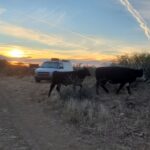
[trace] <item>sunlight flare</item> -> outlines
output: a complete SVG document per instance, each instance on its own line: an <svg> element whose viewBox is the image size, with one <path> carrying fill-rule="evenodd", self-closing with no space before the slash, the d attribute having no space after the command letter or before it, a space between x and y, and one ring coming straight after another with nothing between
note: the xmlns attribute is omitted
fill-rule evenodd
<svg viewBox="0 0 150 150"><path fill-rule="evenodd" d="M15 57L19 58L24 57L24 52L22 50L18 49L14 49L10 51L9 54L11 57Z"/></svg>

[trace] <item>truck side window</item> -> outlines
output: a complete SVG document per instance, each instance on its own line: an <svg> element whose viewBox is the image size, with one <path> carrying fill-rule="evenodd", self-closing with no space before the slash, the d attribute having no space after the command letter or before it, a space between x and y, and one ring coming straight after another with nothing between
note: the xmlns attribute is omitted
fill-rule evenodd
<svg viewBox="0 0 150 150"><path fill-rule="evenodd" d="M63 69L64 68L62 63L59 63L59 69Z"/></svg>

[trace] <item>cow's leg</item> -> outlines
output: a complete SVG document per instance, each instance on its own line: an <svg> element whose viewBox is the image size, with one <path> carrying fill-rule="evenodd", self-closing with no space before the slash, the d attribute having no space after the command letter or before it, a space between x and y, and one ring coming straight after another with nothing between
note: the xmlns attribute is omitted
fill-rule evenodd
<svg viewBox="0 0 150 150"><path fill-rule="evenodd" d="M76 91L76 85L74 84L71 86L73 87L73 91Z"/></svg>
<svg viewBox="0 0 150 150"><path fill-rule="evenodd" d="M48 97L50 97L52 91L55 86L55 85L56 84L52 83L49 90Z"/></svg>
<svg viewBox="0 0 150 150"><path fill-rule="evenodd" d="M81 96L82 84L79 85L80 87L79 91L80 97L81 100Z"/></svg>
<svg viewBox="0 0 150 150"><path fill-rule="evenodd" d="M101 81L100 86L101 84L101 86L107 94L108 93L109 93L108 89L105 87L105 83L106 85L107 81Z"/></svg>
<svg viewBox="0 0 150 150"><path fill-rule="evenodd" d="M80 86L80 92L82 88L82 84L78 85Z"/></svg>
<svg viewBox="0 0 150 150"><path fill-rule="evenodd" d="M127 87L126 87L129 95L130 93L131 95L130 84L131 83L128 83Z"/></svg>
<svg viewBox="0 0 150 150"><path fill-rule="evenodd" d="M81 97L82 93L81 92L82 88L82 84L79 84L80 89L79 90L79 97L81 101L82 95Z"/></svg>
<svg viewBox="0 0 150 150"><path fill-rule="evenodd" d="M96 94L99 95L99 85L100 85L98 80L97 79L96 86Z"/></svg>
<svg viewBox="0 0 150 150"><path fill-rule="evenodd" d="M121 83L117 91L116 90L116 94L119 94L120 90L122 89L125 84L126 83Z"/></svg>
<svg viewBox="0 0 150 150"><path fill-rule="evenodd" d="M56 88L57 92L60 93L61 84L58 84Z"/></svg>

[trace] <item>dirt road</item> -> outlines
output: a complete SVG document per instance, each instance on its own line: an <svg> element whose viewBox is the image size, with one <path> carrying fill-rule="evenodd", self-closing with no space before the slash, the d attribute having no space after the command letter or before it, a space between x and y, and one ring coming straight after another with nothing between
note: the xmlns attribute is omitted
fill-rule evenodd
<svg viewBox="0 0 150 150"><path fill-rule="evenodd" d="M9 77L5 77L0 79L0 150L96 150L100 149L99 144L94 143L91 137L83 138L77 130L69 125L64 123L55 113L49 112L47 116L43 109L41 102L39 105L38 100L42 100L37 96L39 91L43 90L43 94L46 95L45 90L50 84L41 84L39 89L39 84L35 84L32 78L27 80L26 78L20 79Z"/></svg>

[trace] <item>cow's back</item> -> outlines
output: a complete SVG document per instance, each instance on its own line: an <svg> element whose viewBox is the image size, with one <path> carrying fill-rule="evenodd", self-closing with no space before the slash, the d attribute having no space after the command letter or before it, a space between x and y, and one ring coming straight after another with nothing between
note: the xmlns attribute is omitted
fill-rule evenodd
<svg viewBox="0 0 150 150"><path fill-rule="evenodd" d="M53 73L52 82L56 84L65 84L63 85L71 84L72 83L74 78L75 78L76 74L76 72L75 71L63 72L57 72L57 71Z"/></svg>
<svg viewBox="0 0 150 150"><path fill-rule="evenodd" d="M136 77L135 70L133 69L121 67L101 67L97 68L95 73L97 81L98 79L105 80L109 80L115 83L123 81L121 82L123 82L131 80L135 78Z"/></svg>

